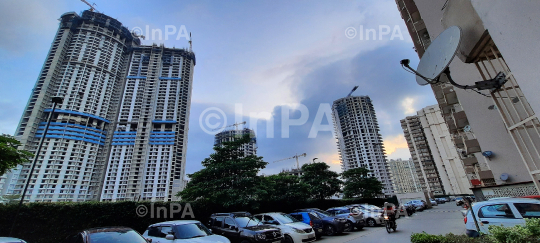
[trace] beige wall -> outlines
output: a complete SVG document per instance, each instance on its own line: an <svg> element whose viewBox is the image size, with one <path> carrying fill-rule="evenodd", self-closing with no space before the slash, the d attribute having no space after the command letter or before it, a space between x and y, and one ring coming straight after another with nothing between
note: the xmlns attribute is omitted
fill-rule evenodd
<svg viewBox="0 0 540 243"><path fill-rule="evenodd" d="M472 194L472 192L469 188L471 187L464 168L463 163L453 142L447 126L442 116L438 105L433 105L424 108L417 112L420 119L434 159L446 193L449 194Z"/></svg>
<svg viewBox="0 0 540 243"><path fill-rule="evenodd" d="M490 160L486 160L479 152L475 154L482 169L491 169L495 178L497 184L505 183L499 179L501 173L509 173L511 180L506 181L512 183L532 180L520 156L516 147L508 133L499 113L498 110L489 110L488 107L494 104L491 98L485 97L471 91L467 91L460 89L455 89L460 103L466 114L470 125L483 151L493 151L495 155ZM443 17L443 7L447 1L445 0L414 0L425 23L432 41L445 29L441 20ZM454 81L460 84L473 85L475 81L480 81L482 78L474 64L467 64L455 57L450 67ZM495 40L496 44L505 51L504 42L500 44ZM477 4L478 1L473 1L475 6L482 6L487 8L485 4ZM489 1L489 6L493 2L504 2L502 1ZM530 27L531 31L537 27ZM509 65L513 69L515 65ZM492 32L494 37L497 34ZM511 4L509 0L507 4Z"/></svg>

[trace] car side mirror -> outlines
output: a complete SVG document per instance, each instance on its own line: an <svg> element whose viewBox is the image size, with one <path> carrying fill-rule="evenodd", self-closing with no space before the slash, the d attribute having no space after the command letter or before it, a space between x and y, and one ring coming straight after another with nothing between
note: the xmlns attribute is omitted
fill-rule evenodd
<svg viewBox="0 0 540 243"><path fill-rule="evenodd" d="M174 240L175 239L174 235L170 234L166 235L165 239L166 237L166 240Z"/></svg>
<svg viewBox="0 0 540 243"><path fill-rule="evenodd" d="M212 232L212 229L209 229L210 232Z"/></svg>
<svg viewBox="0 0 540 243"><path fill-rule="evenodd" d="M152 243L152 239L146 238L145 239L147 243Z"/></svg>
<svg viewBox="0 0 540 243"><path fill-rule="evenodd" d="M231 230L235 230L236 228L237 227L230 225L232 226L229 226L230 231Z"/></svg>

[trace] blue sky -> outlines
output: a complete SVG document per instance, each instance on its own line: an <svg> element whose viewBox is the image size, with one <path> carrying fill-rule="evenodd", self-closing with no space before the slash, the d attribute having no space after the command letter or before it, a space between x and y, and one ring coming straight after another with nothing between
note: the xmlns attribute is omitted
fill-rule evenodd
<svg viewBox="0 0 540 243"><path fill-rule="evenodd" d="M354 85L360 86L354 95L368 95L372 98L389 158L408 158L410 155L399 124L399 120L421 108L436 103L429 87L417 87L413 76L401 69L399 60L409 57L415 66L418 60L406 28L393 0L329 1L162 1L114 1L94 0L98 10L117 19L130 29L159 29L164 33L167 26L180 30L182 26L193 35L193 49L197 58L194 75L186 173L192 173L202 168L200 162L212 152L213 135L204 132L198 120L205 109L216 107L226 114L228 124L234 123L235 117L248 121L258 118L259 122L247 125L258 130L258 154L270 162L299 153L307 153L307 158L301 158L302 164L316 157L328 163L333 170L340 171L336 139L331 131L319 132L315 138L307 138L321 102L329 104L346 95ZM78 0L58 0L40 1L0 1L0 68L0 133L13 134L56 31L60 14L71 11L80 12L88 7ZM290 138L281 138L281 112L284 105L291 108L291 119L300 117L299 104L305 106L309 112L307 122L300 126L290 126ZM142 44L163 43L168 47L188 47L185 37L176 41L176 32L167 39L149 35ZM381 35L382 39L366 40L365 30L374 28L377 38L386 25L392 33L397 28L403 37L390 39L391 33ZM294 159L270 164L262 173L271 174L296 165ZM267 137L266 126L269 118L273 118L274 138ZM357 30L356 38L348 38L345 31L351 26ZM235 104L242 104L242 113L235 114ZM211 118L212 124L225 121ZM360 39L361 25L365 35ZM330 119L324 116L323 125Z"/></svg>

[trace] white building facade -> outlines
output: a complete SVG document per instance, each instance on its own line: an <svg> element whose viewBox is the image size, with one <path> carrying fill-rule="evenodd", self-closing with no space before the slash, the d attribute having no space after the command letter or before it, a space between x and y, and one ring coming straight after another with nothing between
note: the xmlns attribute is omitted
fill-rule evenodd
<svg viewBox="0 0 540 243"><path fill-rule="evenodd" d="M369 176L374 176L381 182L384 188L382 192L386 195L390 195L394 193L390 174L381 135L379 133L379 128L375 112L371 99L367 96L350 96L334 101L332 108L334 128L343 171L354 168L364 167L370 170Z"/></svg>
<svg viewBox="0 0 540 243"><path fill-rule="evenodd" d="M434 161L441 178L441 182L445 190L446 194L472 194L470 188L471 186L464 169L463 163L457 149L452 141L451 135L441 113L440 109L438 105L432 105L424 108L418 111L417 114L419 118Z"/></svg>
<svg viewBox="0 0 540 243"><path fill-rule="evenodd" d="M32 202L86 201L109 200L171 200L183 183L191 89L195 59L194 54L190 51L153 46L141 46L139 39L135 37L117 20L101 13L85 11L80 16L73 12L64 13L60 19L60 25L28 103L24 111L15 135L22 144L21 148L35 153L40 139L44 136L44 130L52 105L52 97L63 97L63 103L57 105L36 164L25 199ZM3 194L21 194L28 177L31 166L29 162L5 176L9 185L4 186Z"/></svg>
<svg viewBox="0 0 540 243"><path fill-rule="evenodd" d="M440 84L431 85L442 114L451 134L454 144L462 151L460 155L473 191L479 201L495 197L521 196L538 194L540 167L540 122L535 114L540 110L540 99L536 93L540 88L540 84L536 81L540 52L536 44L540 34L535 30L540 23L537 14L540 10L540 1L522 1L518 3L501 0L458 0L454 1L438 0L396 0L400 12L407 26L420 57L433 39L450 26L458 26L462 29L461 43L456 56L449 67L454 81L462 85L474 85L475 81L489 80L500 72L504 73L507 80L501 89L480 91L483 95L454 87L443 74ZM415 85L411 76L411 85Z"/></svg>
<svg viewBox="0 0 540 243"><path fill-rule="evenodd" d="M422 187L418 178L414 162L411 157L410 159L406 160L399 159L395 160L394 159L388 160L389 167L392 177L393 187L396 194L412 193L419 192L423 192Z"/></svg>

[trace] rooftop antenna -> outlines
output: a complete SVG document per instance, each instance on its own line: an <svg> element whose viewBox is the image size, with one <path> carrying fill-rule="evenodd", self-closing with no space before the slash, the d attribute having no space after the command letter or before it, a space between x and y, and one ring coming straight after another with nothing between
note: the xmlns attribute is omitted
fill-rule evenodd
<svg viewBox="0 0 540 243"><path fill-rule="evenodd" d="M93 6L98 6L94 3L91 4L85 0L81 0L81 1L90 7L90 11L92 12L96 11L95 12L99 13L99 11L97 11L97 9Z"/></svg>
<svg viewBox="0 0 540 243"><path fill-rule="evenodd" d="M347 96L348 97L350 97L352 94L359 86L354 86L354 87Z"/></svg>
<svg viewBox="0 0 540 243"><path fill-rule="evenodd" d="M189 47L189 51L192 52L192 36L190 31Z"/></svg>
<svg viewBox="0 0 540 243"><path fill-rule="evenodd" d="M415 74L417 83L422 86L429 84L437 84L440 80L440 76L444 73L452 85L458 88L463 89L491 90L493 92L502 87L507 80L505 75L502 71L498 73L495 78L488 80L475 82L475 85L462 85L455 83L450 74L449 66L456 54L461 43L461 29L457 26L451 26L440 34L430 45L422 57L416 71L409 66L410 60L406 59L401 60L400 63L404 69L409 69L411 73Z"/></svg>

